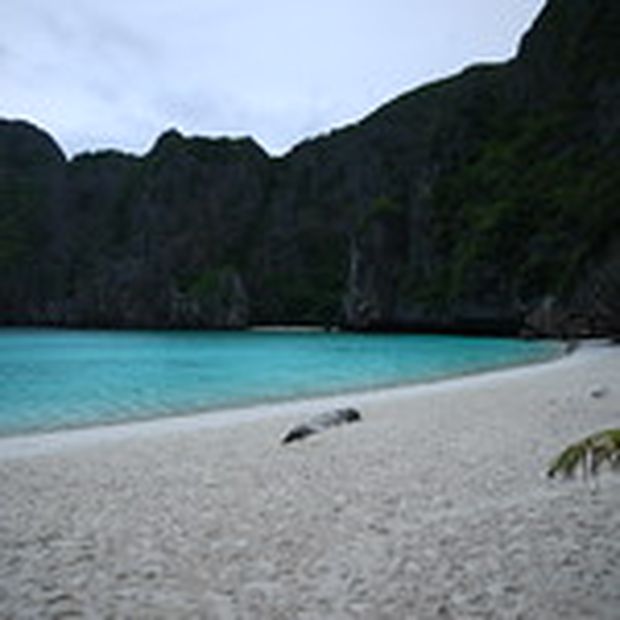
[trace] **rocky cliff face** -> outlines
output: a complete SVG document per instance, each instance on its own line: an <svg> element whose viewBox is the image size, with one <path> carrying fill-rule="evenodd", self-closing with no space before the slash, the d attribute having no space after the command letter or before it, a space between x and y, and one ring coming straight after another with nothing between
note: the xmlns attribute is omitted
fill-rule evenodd
<svg viewBox="0 0 620 620"><path fill-rule="evenodd" d="M139 158L111 152L83 155L68 162L48 135L24 123L0 122L0 323L143 327L241 327L253 323L322 323L362 329L404 329L514 333L525 327L548 334L570 329L577 317L582 329L605 330L592 315L592 287L598 273L611 273L620 253L620 170L620 74L618 41L620 5L613 0L550 0L512 62L471 68L460 75L401 96L358 124L301 144L284 158L270 159L252 140L214 140L184 137L174 131L165 133L146 156Z"/></svg>

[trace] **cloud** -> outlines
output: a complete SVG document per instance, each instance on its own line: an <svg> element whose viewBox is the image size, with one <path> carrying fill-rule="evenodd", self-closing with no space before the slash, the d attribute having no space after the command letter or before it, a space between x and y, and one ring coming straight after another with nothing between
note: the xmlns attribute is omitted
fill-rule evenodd
<svg viewBox="0 0 620 620"><path fill-rule="evenodd" d="M458 4L451 0L371 0L361 3L356 0L190 0L54 0L4 0L0 5L0 92L0 116L27 117L50 129L69 151L115 146L136 151L146 150L164 128L174 126L193 134L252 134L273 152L282 152L305 137L361 117L386 100L427 80L439 78L474 61L506 57L514 52L517 40L541 6L544 0L474 0Z"/></svg>

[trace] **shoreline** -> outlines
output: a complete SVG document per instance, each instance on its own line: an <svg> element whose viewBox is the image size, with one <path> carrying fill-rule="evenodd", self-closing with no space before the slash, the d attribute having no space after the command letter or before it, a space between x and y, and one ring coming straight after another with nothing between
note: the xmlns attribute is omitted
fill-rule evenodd
<svg viewBox="0 0 620 620"><path fill-rule="evenodd" d="M2 458L2 442L13 439L25 439L43 436L101 430L137 424L149 424L159 421L211 415L220 417L226 414L232 425L248 417L249 410L273 411L283 405L294 405L308 401L328 400L335 397L355 397L356 395L427 384L543 363L553 360L567 353L565 342L554 340L543 340L535 345L539 350L522 353L522 357L493 362L477 361L478 367L455 369L440 371L436 369L426 376L370 379L359 385L323 386L320 378L294 393L284 393L267 396L227 396L218 403L166 408L165 412L152 405L139 411L133 416L128 413L130 408L117 407L117 415L97 420L95 415L94 419L81 421L77 419L56 420L49 424L30 423L23 426L9 424L0 433L0 458ZM281 332L279 326L268 326L265 331L276 335ZM289 330L297 331L299 327L282 327L282 334L286 336ZM222 426L222 421L218 420L217 426Z"/></svg>
<svg viewBox="0 0 620 620"><path fill-rule="evenodd" d="M393 397L413 395L419 391L423 393L428 389L460 388L463 382L492 379L497 375L542 367L560 362L582 351L606 345L600 340L582 342L571 350L558 341L556 350L544 358L511 363L504 366L467 371L452 375L362 389L353 388L336 392L263 401L245 405L213 408L163 416L49 430L37 430L0 436L0 460L38 454L106 441L117 441L140 436L147 437L160 435L170 432L185 432L232 427L271 418L289 417L302 419L330 409L360 406Z"/></svg>
<svg viewBox="0 0 620 620"><path fill-rule="evenodd" d="M329 430L283 447L282 434L315 409L325 407L326 400L280 409L281 415L247 419L250 423L215 427L205 414L202 427L192 418L145 423L113 429L62 433L8 456L6 441L0 446L0 564L0 618L55 617L186 618L274 620L334 618L339 620L496 618L616 620L620 602L620 476L602 471L596 490L583 481L561 482L545 477L546 465L564 446L599 429L620 426L620 347L595 342L551 362L345 398L346 405L360 408L363 421Z"/></svg>

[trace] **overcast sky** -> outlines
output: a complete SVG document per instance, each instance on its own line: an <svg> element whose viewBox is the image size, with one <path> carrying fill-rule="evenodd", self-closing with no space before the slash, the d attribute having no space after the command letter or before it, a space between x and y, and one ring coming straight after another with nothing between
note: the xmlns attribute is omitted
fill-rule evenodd
<svg viewBox="0 0 620 620"><path fill-rule="evenodd" d="M67 153L113 147L142 154L162 131L173 126L190 135L251 135L272 154L282 153L301 140L361 118L381 104L414 87L448 75L474 62L505 59L514 55L519 40L543 6L545 0L0 0L0 118L26 118L51 132Z"/></svg>

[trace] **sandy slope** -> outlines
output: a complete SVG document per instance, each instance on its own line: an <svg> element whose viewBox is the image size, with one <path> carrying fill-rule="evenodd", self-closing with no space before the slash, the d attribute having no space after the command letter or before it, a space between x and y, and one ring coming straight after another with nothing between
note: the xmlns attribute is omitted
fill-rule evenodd
<svg viewBox="0 0 620 620"><path fill-rule="evenodd" d="M550 364L427 386L342 399L361 409L365 420L282 448L277 440L295 420L327 404L298 404L284 408L282 416L214 429L197 421L161 423L149 433L146 426L127 427L125 431L46 439L0 442L0 618L246 618L250 619L407 618L619 618L620 601L620 476L605 475L595 495L582 483L552 483L542 476L546 462L566 443L583 434L620 423L620 348L594 346ZM595 384L610 388L602 399L590 396Z"/></svg>

